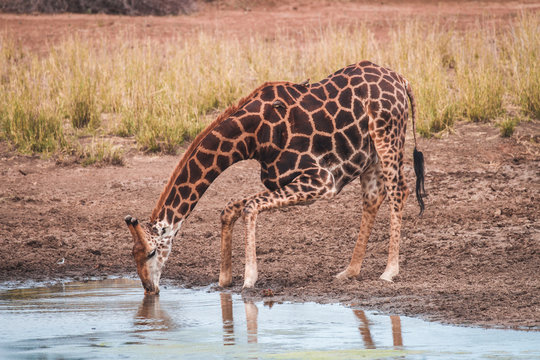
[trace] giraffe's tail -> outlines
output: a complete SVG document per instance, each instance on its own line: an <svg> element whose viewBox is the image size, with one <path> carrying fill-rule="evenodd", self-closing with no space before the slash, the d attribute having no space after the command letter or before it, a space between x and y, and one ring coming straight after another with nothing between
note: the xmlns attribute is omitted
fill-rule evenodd
<svg viewBox="0 0 540 360"><path fill-rule="evenodd" d="M420 210L420 217L423 213L425 207L423 197L426 196L424 185L424 157L422 152L418 151L415 146L413 153L414 168L416 176L416 196L419 204Z"/></svg>
<svg viewBox="0 0 540 360"><path fill-rule="evenodd" d="M416 194L417 200L419 204L420 210L420 217L423 213L425 207L423 197L427 196L426 195L424 185L424 176L425 172L424 163L424 157L423 153L417 150L416 127L416 102L409 82L406 80L406 90L411 106L412 125L413 127L414 145L413 158L414 168L416 176Z"/></svg>

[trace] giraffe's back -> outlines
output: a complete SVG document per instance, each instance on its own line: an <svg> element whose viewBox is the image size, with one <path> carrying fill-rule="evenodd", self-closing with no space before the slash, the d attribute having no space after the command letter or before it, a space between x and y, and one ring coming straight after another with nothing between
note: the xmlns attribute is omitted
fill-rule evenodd
<svg viewBox="0 0 540 360"><path fill-rule="evenodd" d="M387 124L376 124L383 125L390 131L396 132L396 137L404 128L407 115L407 94L405 88L405 80L397 73L369 62L365 61L344 68L317 83L304 85L289 83L273 83L261 90L260 99L270 103L263 111L266 122L260 126L257 133L260 149L258 156L261 166L261 179L268 188L273 189L284 186L308 168L321 167L331 171L334 176L338 192L345 185L360 175L377 157L368 129L370 117L369 113Z"/></svg>

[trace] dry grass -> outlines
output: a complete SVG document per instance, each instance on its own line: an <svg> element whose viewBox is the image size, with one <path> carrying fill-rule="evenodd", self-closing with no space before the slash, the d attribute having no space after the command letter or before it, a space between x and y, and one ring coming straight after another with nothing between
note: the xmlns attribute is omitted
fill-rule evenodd
<svg viewBox="0 0 540 360"><path fill-rule="evenodd" d="M418 106L418 131L425 136L431 136L452 127L455 121L494 121L522 115L508 113L503 102L504 96L527 117L540 118L540 19L538 14L527 14L515 21L507 32L480 26L484 30L459 32L434 24L427 25L411 20L391 30L389 41L382 43L375 40L373 33L361 25L345 27L337 26L306 30L299 34L283 34L270 41L255 35L244 41L204 31L193 38L161 43L157 41L132 39L126 34L120 34L116 40L82 40L74 37L56 46L45 56L29 53L3 37L0 41L0 112L1 138L10 142L22 152L52 153L77 148L78 136L96 136L111 135L134 136L140 149L146 151L174 152L181 143L197 134L217 113L262 82L270 80L302 81L307 78L318 81L341 67L365 59L393 68L409 79L417 96ZM104 159L112 147L103 147ZM103 123L104 118L109 119L106 127Z"/></svg>

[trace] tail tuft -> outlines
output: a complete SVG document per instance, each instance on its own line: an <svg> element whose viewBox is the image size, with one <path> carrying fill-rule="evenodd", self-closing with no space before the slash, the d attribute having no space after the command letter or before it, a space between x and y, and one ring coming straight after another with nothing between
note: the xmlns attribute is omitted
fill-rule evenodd
<svg viewBox="0 0 540 360"><path fill-rule="evenodd" d="M418 151L415 146L413 154L413 158L414 168L416 176L416 195L420 208L420 216L423 214L425 206L424 207L424 202L423 198L426 194L424 186L424 156L422 152Z"/></svg>
<svg viewBox="0 0 540 360"><path fill-rule="evenodd" d="M416 127L416 102L410 84L406 80L406 91L410 101L411 109L414 143L414 149L413 156L414 168L417 180L416 183L416 194L417 198L420 208L420 212L419 216L422 216L425 207L423 199L426 195L424 185L424 176L425 172L424 165L424 157L423 153L417 150Z"/></svg>

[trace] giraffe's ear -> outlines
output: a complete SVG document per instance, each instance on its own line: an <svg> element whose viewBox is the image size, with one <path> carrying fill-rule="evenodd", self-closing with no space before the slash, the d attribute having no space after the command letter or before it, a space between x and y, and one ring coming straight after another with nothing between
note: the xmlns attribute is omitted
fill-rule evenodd
<svg viewBox="0 0 540 360"><path fill-rule="evenodd" d="M286 108L284 103L283 102L279 100L275 100L272 104L272 105L274 108L278 108L280 107L285 109Z"/></svg>

